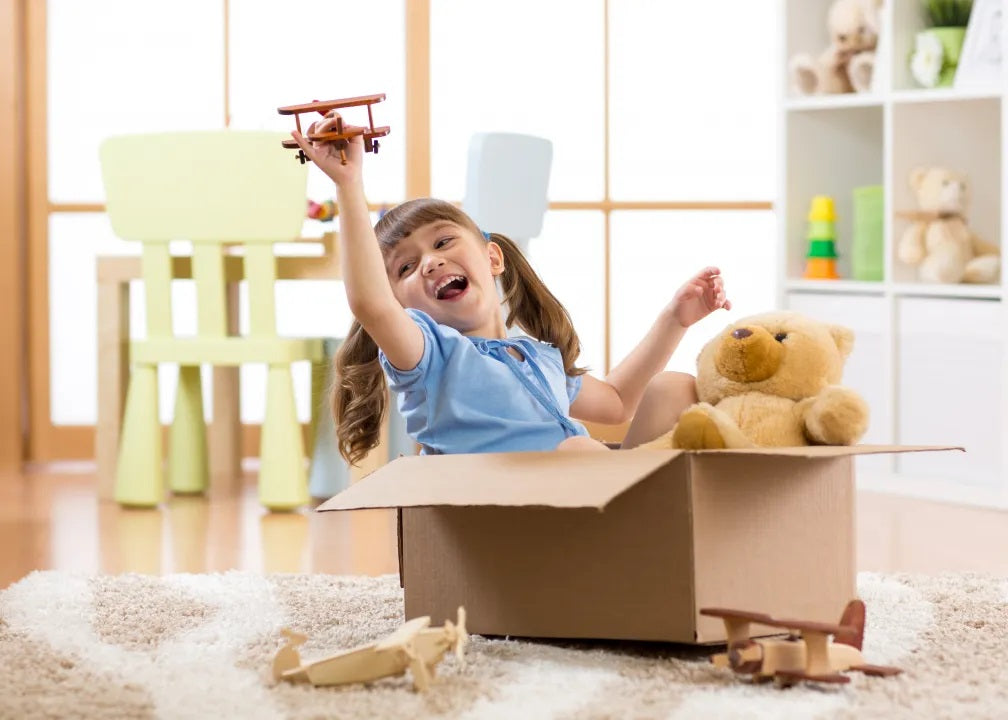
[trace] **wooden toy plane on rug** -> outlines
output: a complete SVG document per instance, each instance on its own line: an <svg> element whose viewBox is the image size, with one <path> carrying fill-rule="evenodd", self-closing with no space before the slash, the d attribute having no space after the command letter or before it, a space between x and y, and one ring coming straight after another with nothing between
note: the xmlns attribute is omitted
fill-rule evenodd
<svg viewBox="0 0 1008 720"><path fill-rule="evenodd" d="M875 676L891 676L903 671L894 667L872 665L865 663L861 653L865 620L865 604L857 598L848 603L838 625L776 618L760 613L719 608L701 608L700 614L724 619L727 638L727 652L713 655L710 661L717 666L729 668L740 674L750 675L754 681L773 681L779 687L787 687L804 680L822 683L848 683L851 679L843 671L858 671ZM750 623L785 629L790 634L785 638L751 639Z"/></svg>
<svg viewBox="0 0 1008 720"><path fill-rule="evenodd" d="M464 665L464 650L468 640L465 624L465 609L459 606L456 625L447 619L443 628L429 628L430 616L419 617L409 621L382 640L354 648L303 665L297 648L308 639L305 635L285 629L281 632L289 640L276 654L273 664L273 679L294 682L309 682L317 686L371 682L386 677L401 675L410 670L415 690L426 691L435 673L435 668L450 648L454 651L459 662Z"/></svg>
<svg viewBox="0 0 1008 720"><path fill-rule="evenodd" d="M358 135L363 135L364 151L377 153L379 144L375 138L386 136L391 129L387 126L375 127L372 114L372 105L386 99L384 94L369 95L324 101L315 101L303 104L279 107L278 112L282 115L294 115L297 131L303 134L309 141L326 143L331 142L342 143L339 148L342 164L346 164L344 149L346 141ZM300 121L300 114L310 112L317 112L325 118L336 118L335 128L329 131L318 133L313 131L314 123L309 128L307 133L303 133ZM336 110L366 105L368 116L368 127L348 128L344 126L342 117ZM282 147L289 149L296 149L299 161L304 164L308 159L295 140L282 140Z"/></svg>

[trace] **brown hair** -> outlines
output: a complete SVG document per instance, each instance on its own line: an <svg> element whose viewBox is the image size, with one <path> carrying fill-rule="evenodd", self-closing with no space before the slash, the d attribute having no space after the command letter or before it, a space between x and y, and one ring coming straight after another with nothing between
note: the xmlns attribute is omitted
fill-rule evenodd
<svg viewBox="0 0 1008 720"><path fill-rule="evenodd" d="M351 464L356 463L379 443L380 426L386 410L387 388L384 374L378 361L378 346L355 319L335 358L336 384L332 391L332 408L341 455ZM502 248L505 269L500 278L504 301L510 309L504 325L510 328L515 323L532 337L556 346L561 354L566 374L572 376L583 374L586 369L574 367L575 361L580 352L580 343L567 310L548 289L530 265L519 247L507 237L493 232L489 238ZM479 237L482 233L471 218L453 204L428 197L402 203L386 213L375 226L375 232L383 253L394 247L400 240L421 227L435 221L445 220L466 228Z"/></svg>

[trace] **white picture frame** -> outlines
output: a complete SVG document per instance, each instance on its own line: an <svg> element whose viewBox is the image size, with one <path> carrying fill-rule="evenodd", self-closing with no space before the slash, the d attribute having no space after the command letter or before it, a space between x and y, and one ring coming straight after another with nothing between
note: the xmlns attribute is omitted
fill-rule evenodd
<svg viewBox="0 0 1008 720"><path fill-rule="evenodd" d="M1002 38L1003 27L1002 22L1003 5L1002 0L974 0L954 81L955 89L997 89L1002 81L1002 59L1004 46Z"/></svg>

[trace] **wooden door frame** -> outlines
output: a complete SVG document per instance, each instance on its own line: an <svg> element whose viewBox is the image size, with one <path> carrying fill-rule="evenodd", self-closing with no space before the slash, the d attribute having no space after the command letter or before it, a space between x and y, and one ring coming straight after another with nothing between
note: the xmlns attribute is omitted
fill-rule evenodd
<svg viewBox="0 0 1008 720"><path fill-rule="evenodd" d="M20 470L25 457L27 382L25 322L26 293L25 274L26 230L25 178L27 157L23 143L25 119L25 50L25 0L0 0L0 156L3 160L0 170L0 298L5 310L0 316L0 342L5 350L0 355L0 394L4 399L0 406L0 471Z"/></svg>

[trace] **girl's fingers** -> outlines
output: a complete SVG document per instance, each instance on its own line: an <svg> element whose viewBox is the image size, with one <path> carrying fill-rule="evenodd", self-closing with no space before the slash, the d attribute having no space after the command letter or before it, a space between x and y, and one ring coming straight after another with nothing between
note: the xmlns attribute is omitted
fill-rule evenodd
<svg viewBox="0 0 1008 720"><path fill-rule="evenodd" d="M297 130L291 132L291 136L292 136L307 156L314 162L316 162L316 156L314 146L305 139Z"/></svg>

